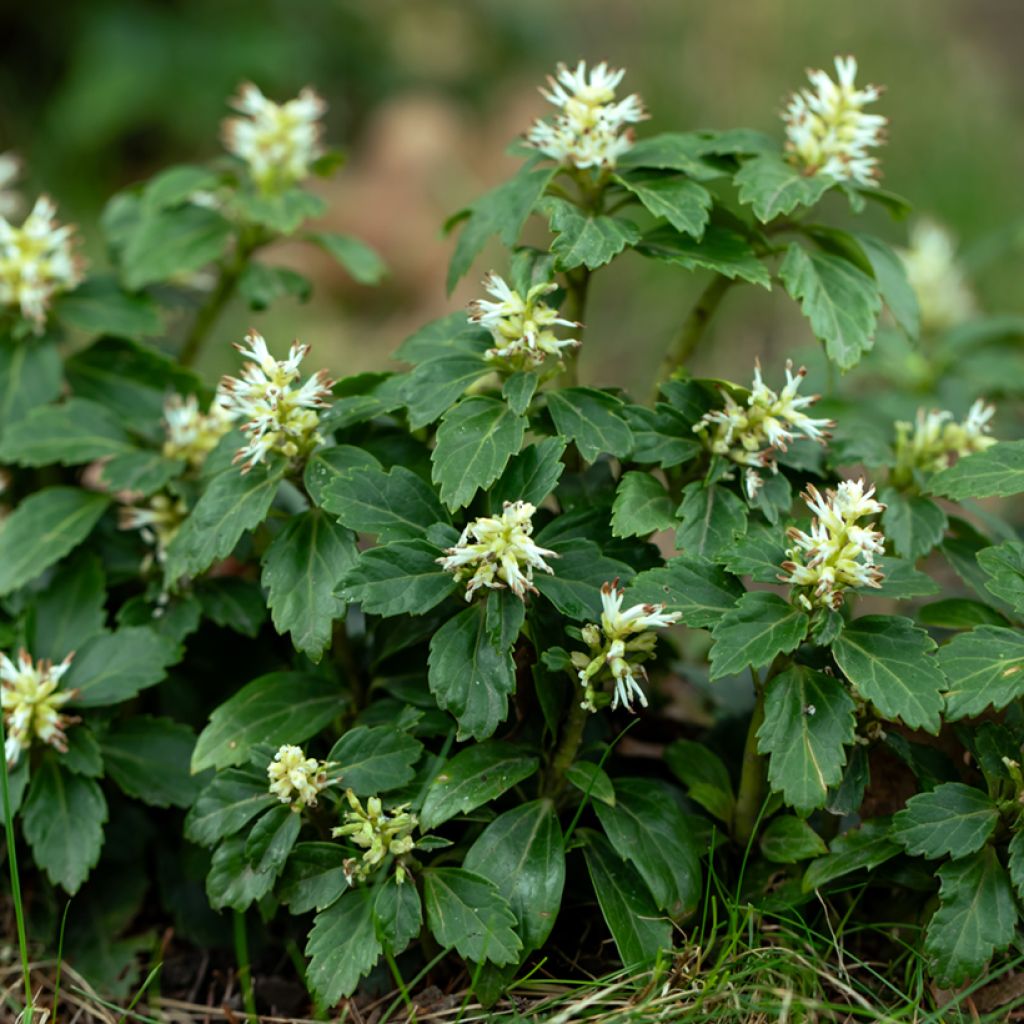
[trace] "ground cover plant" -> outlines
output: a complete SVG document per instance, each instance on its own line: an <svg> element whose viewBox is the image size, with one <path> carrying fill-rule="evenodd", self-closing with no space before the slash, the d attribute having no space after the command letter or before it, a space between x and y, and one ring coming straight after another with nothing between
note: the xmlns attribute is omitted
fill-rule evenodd
<svg viewBox="0 0 1024 1024"><path fill-rule="evenodd" d="M222 337L218 317L235 294L256 310L311 290L309 280L263 255L283 238L324 248L356 280L372 286L386 271L361 240L311 227L324 205L306 183L339 165L320 137L324 103L311 88L281 105L243 84L223 125L224 159L174 167L111 198L101 223L109 267L87 268L50 198L0 222L0 450L6 511L0 530L0 663L6 762L3 785L13 912L20 931L116 999L133 992L158 927L199 949L232 948L247 1013L255 1012L250 954L289 962L321 1016L355 994L458 980L486 1007L551 958L587 970L649 971L662 999L726 965L743 931L785 920L785 936L834 934L839 920L864 964L914 957L922 999L948 1001L996 976L1018 949L1023 877L1024 552L1017 505L992 501L1024 493L1024 442L1013 438L1022 383L1019 322L978 314L943 230L920 221L905 251L843 222L874 202L903 219L909 203L879 186L880 89L859 84L856 60L841 56L792 95L776 137L742 129L644 133L645 106L608 64L559 66L543 91L553 109L512 144L521 169L452 218L451 287L470 271L483 273L479 299L407 337L394 354L402 369L332 380L300 338ZM645 396L579 379L590 298L613 260L651 260L703 283ZM798 305L817 344L781 366L738 366L734 380L694 378L686 367L719 306L740 288L765 288ZM236 346L238 368L212 387L191 369L205 345ZM478 258L496 235L506 254L491 271Z"/></svg>

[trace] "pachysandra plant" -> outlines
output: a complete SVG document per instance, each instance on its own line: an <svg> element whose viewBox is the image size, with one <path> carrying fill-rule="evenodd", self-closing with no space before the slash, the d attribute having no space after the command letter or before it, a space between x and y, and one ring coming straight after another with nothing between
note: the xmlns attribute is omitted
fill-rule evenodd
<svg viewBox="0 0 1024 1024"><path fill-rule="evenodd" d="M880 188L881 90L856 85L857 62L844 56L791 97L776 137L746 130L642 132L645 106L608 64L560 66L543 95L556 109L526 130L520 171L457 215L449 284L467 274L493 234L505 244L508 263L486 274L482 297L419 330L397 348L402 369L332 380L299 342L225 336L219 316L235 294L256 311L311 290L299 273L258 259L276 241L295 238L325 248L361 283L375 283L384 267L360 241L307 227L325 206L303 183L337 164L321 142L325 103L310 89L282 105L243 85L223 133L229 159L171 169L112 198L101 224L112 267L85 275L45 199L20 229L0 221L0 452L8 511L0 526L0 684L13 809L51 905L59 888L91 906L126 868L103 828L160 847L158 881L140 877L122 926L152 893L187 937L207 935L225 908L306 952L306 981L321 1006L334 1006L374 970L414 974L439 950L488 1003L552 948L580 941L579 915L601 918L625 967L654 963L701 912L706 864L763 914L780 905L811 920L855 883L885 896L885 921L924 927L923 950L940 985L957 985L1018 940L1024 868L1021 812L1024 673L1024 542L998 506L979 514L973 500L1024 493L1024 442L1003 439L1022 391L1006 321L982 316L947 239L921 227L901 252L868 232L825 225L836 203L858 213L871 201L902 217L906 202ZM590 293L615 259L651 260L703 285L665 350L650 402L578 379ZM816 344L776 370L744 355L743 383L695 378L687 366L721 303L746 284L796 301ZM705 723L662 714L681 680L710 694L728 677L749 690L744 750ZM191 368L205 345L238 347L242 366L212 390ZM66 953L102 975L72 908ZM893 762L905 773L906 806L882 799ZM628 728L659 756L638 759L620 739ZM178 306L177 329L166 332L164 302ZM976 343L990 369L970 370Z"/></svg>

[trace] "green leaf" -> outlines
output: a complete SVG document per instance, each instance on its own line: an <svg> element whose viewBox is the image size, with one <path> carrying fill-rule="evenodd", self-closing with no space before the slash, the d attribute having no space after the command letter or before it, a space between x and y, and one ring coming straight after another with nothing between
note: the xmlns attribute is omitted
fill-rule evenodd
<svg viewBox="0 0 1024 1024"><path fill-rule="evenodd" d="M675 522L673 515L673 501L659 480L644 471L631 471L624 474L619 483L612 511L612 534L617 537L646 536L656 531L671 528Z"/></svg>
<svg viewBox="0 0 1024 1024"><path fill-rule="evenodd" d="M776 153L762 153L744 162L734 178L738 191L740 202L751 206L756 217L765 224L779 216L792 213L798 206L808 207L814 205L836 182L828 175L808 175Z"/></svg>
<svg viewBox="0 0 1024 1024"><path fill-rule="evenodd" d="M613 848L625 860L633 864L651 892L658 908L677 918L695 909L701 892L700 844L689 827L672 788L658 780L639 778L617 778L615 782L615 804L595 803L594 809Z"/></svg>
<svg viewBox="0 0 1024 1024"><path fill-rule="evenodd" d="M986 450L961 457L953 466L938 473L931 479L928 486L931 493L957 500L970 497L1010 496L1024 492L1024 440L999 442Z"/></svg>
<svg viewBox="0 0 1024 1024"><path fill-rule="evenodd" d="M290 519L264 554L261 582L268 592L267 601L275 628L281 634L288 632L296 649L317 662L330 643L332 623L344 616L345 603L335 596L335 589L348 571L356 564L357 550L353 535L316 508Z"/></svg>
<svg viewBox="0 0 1024 1024"><path fill-rule="evenodd" d="M237 911L243 911L256 901L263 899L272 889L276 878L276 872L271 869L260 869L249 863L245 855L247 836L237 835L226 839L214 850L206 883L207 898L212 908L217 909L227 907ZM257 822L255 829L260 827L261 822Z"/></svg>
<svg viewBox="0 0 1024 1024"><path fill-rule="evenodd" d="M932 958L932 973L939 984L948 988L976 979L994 952L1008 947L1017 934L1018 912L1009 878L992 847L988 846L973 857L945 864L937 871L940 882L940 906L929 923L924 949Z"/></svg>
<svg viewBox="0 0 1024 1024"><path fill-rule="evenodd" d="M486 960L499 965L518 961L522 944L514 930L516 919L507 899L496 884L480 875L460 868L435 868L424 871L423 878L428 927L439 944L445 948L455 948L463 958L479 962Z"/></svg>
<svg viewBox="0 0 1024 1024"><path fill-rule="evenodd" d="M377 285L387 273L387 267L377 252L364 242L352 236L329 232L317 232L306 235L307 239L325 250L358 282L365 285Z"/></svg>
<svg viewBox="0 0 1024 1024"><path fill-rule="evenodd" d="M865 822L858 828L837 837L832 843L828 854L809 865L803 877L802 887L805 892L825 886L828 882L860 870L871 870L900 853L901 848L891 837L889 818L876 818Z"/></svg>
<svg viewBox="0 0 1024 1024"><path fill-rule="evenodd" d="M449 268L447 278L447 289L450 294L459 280L468 270L492 234L499 234L503 244L510 248L515 245L524 224L557 170L553 165L537 167L534 160L523 165L514 177L478 199L467 209L468 217L461 231Z"/></svg>
<svg viewBox="0 0 1024 1024"><path fill-rule="evenodd" d="M561 458L567 445L564 440L556 437L545 439L527 446L511 458L505 470L491 490L491 499L493 507L499 507L505 502L523 501L538 505L553 491L565 468Z"/></svg>
<svg viewBox="0 0 1024 1024"><path fill-rule="evenodd" d="M297 844L291 852L282 875L279 896L294 915L306 913L312 910L324 910L338 900L348 887L345 866L348 854L344 848L334 842L307 842Z"/></svg>
<svg viewBox="0 0 1024 1024"><path fill-rule="evenodd" d="M937 786L932 790L915 795L893 819L892 837L911 854L933 859L948 855L958 858L979 851L991 836L999 819L999 809L983 791L957 782L948 782Z"/></svg>
<svg viewBox="0 0 1024 1024"><path fill-rule="evenodd" d="M179 205L187 201L194 192L216 189L220 183L219 175L206 168L190 165L177 165L160 172L146 184L141 197L143 208L147 210L158 210Z"/></svg>
<svg viewBox="0 0 1024 1024"><path fill-rule="evenodd" d="M782 815L772 819L762 833L760 840L761 850L767 861L782 864L792 864L826 854L827 847L819 835L802 819L792 815Z"/></svg>
<svg viewBox="0 0 1024 1024"><path fill-rule="evenodd" d="M145 335L159 335L164 331L163 319L157 306L149 296L128 294L121 289L114 278L106 276L89 277L75 291L59 295L54 304L54 314L58 320L89 334L133 337Z"/></svg>
<svg viewBox="0 0 1024 1024"><path fill-rule="evenodd" d="M468 504L479 488L486 488L500 476L509 460L521 448L526 422L524 418L516 415L500 400L478 396L465 399L446 413L438 430L433 457L433 479L440 487L440 498L449 509L456 510Z"/></svg>
<svg viewBox="0 0 1024 1024"><path fill-rule="evenodd" d="M1013 607L1015 611L1024 613L1024 543L1017 541L1008 541L999 545L984 548L977 553L977 563L990 578L984 585L989 592Z"/></svg>
<svg viewBox="0 0 1024 1024"><path fill-rule="evenodd" d="M33 409L56 399L61 392L62 368L56 345L49 341L33 341L14 342L0 335L0 431L21 419Z"/></svg>
<svg viewBox="0 0 1024 1024"><path fill-rule="evenodd" d="M917 614L918 620L921 624L952 630L966 630L981 625L1007 625L1008 619L990 606L976 600L964 598L951 598L933 602L919 608Z"/></svg>
<svg viewBox="0 0 1024 1024"><path fill-rule="evenodd" d="M401 953L419 935L422 928L422 903L415 884L400 883L395 876L391 876L382 883L375 886L373 912L379 935L394 955Z"/></svg>
<svg viewBox="0 0 1024 1024"><path fill-rule="evenodd" d="M28 647L35 658L48 658L57 662L71 652L77 650L89 639L103 630L106 622L106 589L102 564L95 554L83 552L58 568L46 588L36 596L30 613L28 631Z"/></svg>
<svg viewBox="0 0 1024 1024"><path fill-rule="evenodd" d="M481 355L492 344L490 332L468 319L465 311L458 311L429 322L415 332L402 343L394 354L396 360L417 364L456 353Z"/></svg>
<svg viewBox="0 0 1024 1024"><path fill-rule="evenodd" d="M98 860L103 841L103 826L108 817L106 801L96 781L85 776L62 771L54 757L46 756L34 770L27 797L21 812L22 829L35 861L54 885L60 885L69 895L77 892Z"/></svg>
<svg viewBox="0 0 1024 1024"><path fill-rule="evenodd" d="M261 817L252 828L245 842L244 853L245 863L259 873L269 872L276 878L280 873L297 839L302 823L302 817L286 805L279 804Z"/></svg>
<svg viewBox="0 0 1024 1024"><path fill-rule="evenodd" d="M633 223L620 217L596 213L584 213L579 207L565 200L548 196L540 203L543 213L549 218L551 231L556 235L550 246L560 270L569 270L582 265L593 271L609 262L628 245L634 245L640 238L640 232Z"/></svg>
<svg viewBox="0 0 1024 1024"><path fill-rule="evenodd" d="M669 560L663 567L646 571L635 577L625 598L628 604L639 603L665 604L667 611L680 611L683 623L692 628L703 628L712 626L735 605L744 592L742 585L717 565L698 556L681 555Z"/></svg>
<svg viewBox="0 0 1024 1024"><path fill-rule="evenodd" d="M778 654L792 652L805 638L809 623L807 615L775 594L758 591L745 593L733 608L722 617L712 630L713 644L710 654L711 667L710 678L715 679L738 673L749 666L757 669L769 664Z"/></svg>
<svg viewBox="0 0 1024 1024"><path fill-rule="evenodd" d="M344 710L349 700L334 680L297 672L274 672L257 678L240 689L211 713L209 723L199 736L192 758L192 772L199 772L210 767L218 768L245 763L253 745L264 743L276 747L284 743L301 743L322 729Z"/></svg>
<svg viewBox="0 0 1024 1024"><path fill-rule="evenodd" d="M939 587L929 576L918 570L908 560L891 556L880 556L875 559L875 564L883 574L882 586L878 588L865 587L855 588L855 592L877 598L901 600L919 596L927 596L939 592Z"/></svg>
<svg viewBox="0 0 1024 1024"><path fill-rule="evenodd" d="M190 774L189 765L196 738L191 728L167 718L138 715L116 723L100 737L106 773L127 794L152 806L189 808L195 799L199 788L198 781Z"/></svg>
<svg viewBox="0 0 1024 1024"><path fill-rule="evenodd" d="M600 588L604 583L619 578L625 585L633 575L632 569L625 563L606 557L593 542L581 539L550 542L551 548L559 557L551 562L555 572L551 575L539 573L534 577L534 584L540 593L565 615L576 620L596 620L601 614ZM542 535L537 539L543 543Z"/></svg>
<svg viewBox="0 0 1024 1024"><path fill-rule="evenodd" d="M391 616L406 613L420 615L435 607L456 589L456 581L452 575L441 570L436 561L441 551L426 540L413 540L394 543L362 552L355 566L344 577L337 592L347 604L359 602L366 613Z"/></svg>
<svg viewBox="0 0 1024 1024"><path fill-rule="evenodd" d="M267 610L261 588L253 582L239 577L217 577L200 581L194 592L205 615L215 624L251 638L256 638L267 616Z"/></svg>
<svg viewBox="0 0 1024 1024"><path fill-rule="evenodd" d="M715 133L703 132L666 132L639 140L617 160L619 168L633 167L665 169L685 172L688 176L698 181L710 180L726 176L721 162L707 159L708 153L721 152L732 152L732 149L716 149ZM723 140L730 135L738 136L743 130L739 130L735 133L722 133L716 137ZM750 132L742 145L749 145L756 133ZM743 147L742 152L757 152ZM771 141L764 137L764 143L771 145Z"/></svg>
<svg viewBox="0 0 1024 1024"><path fill-rule="evenodd" d="M484 356L484 347L492 344L490 336L480 336L478 343L470 350L461 347L446 351L417 365L407 376L400 393L407 408L410 427L415 430L434 422L451 408L475 382L493 372L493 367Z"/></svg>
<svg viewBox="0 0 1024 1024"><path fill-rule="evenodd" d="M684 176L646 171L637 171L621 175L615 175L613 179L638 198L645 208L655 217L664 218L677 230L699 239L703 234L712 204L712 196L702 185Z"/></svg>
<svg viewBox="0 0 1024 1024"><path fill-rule="evenodd" d="M548 409L559 434L575 442L583 458L593 463L601 453L623 458L631 452L634 437L622 415L624 408L621 400L605 392L591 388L571 387L548 393Z"/></svg>
<svg viewBox="0 0 1024 1024"><path fill-rule="evenodd" d="M642 463L654 463L665 469L674 467L694 459L702 452L702 446L692 435L691 426L679 412L668 404L659 402L654 410L636 405L626 405L624 412L627 423L633 435L634 443L630 457L632 461Z"/></svg>
<svg viewBox="0 0 1024 1024"><path fill-rule="evenodd" d="M190 204L171 209L153 210L145 212L127 242L120 259L124 284L133 292L150 284L190 273L219 258L233 232L231 223L215 211Z"/></svg>
<svg viewBox="0 0 1024 1024"><path fill-rule="evenodd" d="M521 957L543 946L551 931L560 908L565 879L565 854L561 828L551 800L543 799L526 803L502 814L487 826L466 853L464 861L465 868L493 882L507 899L516 920L516 930L522 941Z"/></svg>
<svg viewBox="0 0 1024 1024"><path fill-rule="evenodd" d="M324 1006L332 1007L343 997L353 994L361 978L375 965L383 950L376 933L371 889L361 888L348 891L331 906L317 914L304 951L310 960L306 973L307 984Z"/></svg>
<svg viewBox="0 0 1024 1024"><path fill-rule="evenodd" d="M635 247L640 254L690 270L710 270L732 280L740 279L771 290L771 276L747 239L733 231L713 224L708 226L699 241L666 225L647 232Z"/></svg>
<svg viewBox="0 0 1024 1024"><path fill-rule="evenodd" d="M522 603L508 592L490 592L486 601L477 601L444 624L431 639L428 663L428 683L439 707L450 712L458 722L458 739L470 736L478 740L491 736L507 714L509 696L515 691L516 675L510 649L522 622ZM493 624L495 616L508 617L508 628L502 628L495 636Z"/></svg>
<svg viewBox="0 0 1024 1024"><path fill-rule="evenodd" d="M356 468L327 487L323 493L322 506L337 517L343 525L354 531L376 535L381 543L422 537L430 526L438 522L450 523L450 518L438 499L434 489L413 472L397 464L386 473L378 467Z"/></svg>
<svg viewBox="0 0 1024 1024"><path fill-rule="evenodd" d="M590 877L605 921L611 933L623 965L630 968L648 964L671 945L671 922L665 917L660 915L651 895L633 865L619 857L604 836L594 832L583 831L587 843L583 848Z"/></svg>
<svg viewBox="0 0 1024 1024"><path fill-rule="evenodd" d="M882 524L885 535L891 541L897 554L914 561L929 552L942 541L948 522L945 512L929 498L918 495L910 495L888 486L879 494L879 498L886 506L882 516Z"/></svg>
<svg viewBox="0 0 1024 1024"><path fill-rule="evenodd" d="M194 576L205 570L215 561L229 556L244 533L260 525L264 521L276 495L286 467L285 459L274 459L270 464L257 464L249 473L243 474L238 467L231 466L214 476L168 548L165 568L166 578L172 582L183 576Z"/></svg>
<svg viewBox="0 0 1024 1024"><path fill-rule="evenodd" d="M212 846L220 840L235 833L256 816L277 803L277 798L270 793L266 771L247 766L243 769L234 768L219 772L199 794L186 816L185 833L187 839L204 846Z"/></svg>
<svg viewBox="0 0 1024 1024"><path fill-rule="evenodd" d="M77 707L99 707L119 703L160 682L165 676L167 667L181 658L181 648L171 637L163 635L148 627L123 627L112 633L102 633L89 639L76 654L62 684L64 689L77 691L71 703Z"/></svg>
<svg viewBox="0 0 1024 1024"><path fill-rule="evenodd" d="M237 191L234 195L235 202L245 220L266 228L272 232L287 235L293 234L306 220L320 217L327 209L325 200L300 188L294 187L284 191L271 193Z"/></svg>
<svg viewBox="0 0 1024 1024"><path fill-rule="evenodd" d="M506 378L502 387L502 395L508 403L511 410L518 415L525 414L529 407L539 383L538 373L518 371Z"/></svg>
<svg viewBox="0 0 1024 1024"><path fill-rule="evenodd" d="M731 780L726 766L718 756L702 744L687 740L677 740L668 746L663 754L666 765L687 787L689 797L728 826L732 824L735 808L735 799Z"/></svg>
<svg viewBox="0 0 1024 1024"><path fill-rule="evenodd" d="M239 293L253 311L262 311L271 307L278 299L293 295L299 302L307 302L312 294L312 283L308 278L286 267L271 266L255 261L249 261L239 279L238 288Z"/></svg>
<svg viewBox="0 0 1024 1024"><path fill-rule="evenodd" d="M0 535L0 596L6 595L34 579L84 541L110 503L108 496L72 487L56 486L42 489L26 497L5 520Z"/></svg>
<svg viewBox="0 0 1024 1024"><path fill-rule="evenodd" d="M331 771L332 777L339 776L342 784L354 791L357 796L366 797L402 787L415 776L414 766L423 751L423 745L417 740L396 728L388 726L370 727L358 726L349 730L335 743L327 758L335 766Z"/></svg>
<svg viewBox="0 0 1024 1024"><path fill-rule="evenodd" d="M747 506L740 497L723 486L715 484L708 486L698 480L683 487L683 498L675 514L683 521L677 532L676 545L690 555L713 559L718 558L724 550L732 546L737 536L742 535L747 529Z"/></svg>
<svg viewBox="0 0 1024 1024"><path fill-rule="evenodd" d="M323 507L327 492L333 484L348 477L353 471L362 468L381 468L379 461L370 453L361 448L350 445L335 445L330 447L320 448L310 456L303 473L303 482L313 503L319 507Z"/></svg>
<svg viewBox="0 0 1024 1024"><path fill-rule="evenodd" d="M934 660L929 655L935 648L934 642L910 620L902 617L876 615L859 618L848 624L832 646L833 654L842 671L864 698L872 702L881 713L891 719L898 719L911 728L923 728L930 733L938 733L940 722L942 677Z"/></svg>
<svg viewBox="0 0 1024 1024"><path fill-rule="evenodd" d="M999 711L1024 694L1024 633L1008 628L984 625L959 635L939 650L937 657L939 666L948 683L945 699L945 717L951 721L982 714L990 706Z"/></svg>
<svg viewBox="0 0 1024 1024"><path fill-rule="evenodd" d="M72 398L58 405L44 406L34 409L23 419L6 430L0 443L0 461L25 466L41 466L51 464L74 465L131 451L132 443L113 415L102 406L86 399Z"/></svg>
<svg viewBox="0 0 1024 1024"><path fill-rule="evenodd" d="M1008 846L1008 866L1012 882L1019 898L1024 899L1024 831L1017 830L1013 835Z"/></svg>
<svg viewBox="0 0 1024 1024"><path fill-rule="evenodd" d="M846 761L845 747L853 743L855 736L855 704L839 680L804 666L795 665L766 684L765 719L758 732L758 749L769 756L768 778L773 790L783 793L787 803L803 815L824 805L830 788L840 783Z"/></svg>
<svg viewBox="0 0 1024 1024"><path fill-rule="evenodd" d="M872 347L881 305L881 298L874 280L846 259L829 253L809 252L796 243L789 245L778 275L789 294L800 303L814 333L824 344L827 356L843 370L848 370L857 364L864 353Z"/></svg>
<svg viewBox="0 0 1024 1024"><path fill-rule="evenodd" d="M882 298L897 323L910 338L916 338L920 331L920 312L916 295L908 279L903 262L888 244L876 237L859 232L852 232L853 236L871 265Z"/></svg>
<svg viewBox="0 0 1024 1024"><path fill-rule="evenodd" d="M169 459L163 456L161 452L152 450L132 450L116 456L102 464L100 472L101 482L106 489L114 493L122 491L137 492L143 496L148 496L161 489L171 480L182 472L184 465L183 461Z"/></svg>
<svg viewBox="0 0 1024 1024"><path fill-rule="evenodd" d="M611 779L598 765L588 761L575 761L566 772L566 780L582 793L591 798L613 806L615 802L615 792Z"/></svg>
<svg viewBox="0 0 1024 1024"><path fill-rule="evenodd" d="M87 725L80 725L70 731L68 738L68 750L56 756L61 768L73 773L95 778L104 776L104 762L99 742L95 735Z"/></svg>
<svg viewBox="0 0 1024 1024"><path fill-rule="evenodd" d="M420 818L423 829L430 830L460 813L467 813L482 805L490 803L507 790L535 774L539 766L538 758L527 753L520 747L499 740L490 740L468 746L445 763L431 781L427 791Z"/></svg>
<svg viewBox="0 0 1024 1024"><path fill-rule="evenodd" d="M753 581L777 584L781 573L781 565L786 559L783 531L767 524L751 523L745 533L720 551L719 557L730 571L738 576L749 576Z"/></svg>

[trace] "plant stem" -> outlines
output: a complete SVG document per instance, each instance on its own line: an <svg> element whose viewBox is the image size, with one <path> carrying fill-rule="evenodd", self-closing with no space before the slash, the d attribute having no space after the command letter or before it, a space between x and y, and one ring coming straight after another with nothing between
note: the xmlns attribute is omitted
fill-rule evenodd
<svg viewBox="0 0 1024 1024"><path fill-rule="evenodd" d="M591 275L591 271L584 266L566 274L566 289L565 318L581 324L576 338L581 341L584 327L584 319ZM581 345L565 353L564 360L565 368L558 378L558 384L563 387L574 386L578 383L578 361Z"/></svg>
<svg viewBox="0 0 1024 1024"><path fill-rule="evenodd" d="M684 321L676 338L664 356L655 384L653 399L657 400L658 386L672 377L676 370L684 365L701 339L707 326L733 281L717 273L701 294Z"/></svg>
<svg viewBox="0 0 1024 1024"><path fill-rule="evenodd" d="M251 974L245 916L244 912L235 911L233 921L233 931L235 955L238 971L238 981L242 993L245 1010L251 1024L257 1024L258 1020Z"/></svg>
<svg viewBox="0 0 1024 1024"><path fill-rule="evenodd" d="M755 691L755 703L748 729L743 755L740 784L733 820L733 837L741 845L746 847L752 838L764 799L765 773L763 761L757 747L757 734L764 721L765 712L764 699L765 690L755 669L751 669Z"/></svg>
<svg viewBox="0 0 1024 1024"><path fill-rule="evenodd" d="M25 922L14 832L13 816L11 812L9 777L5 746L6 739L3 719L0 715L0 791L2 795L12 898L14 906L25 993L25 1008L23 1017L26 1022L31 1022L34 1018L34 1008Z"/></svg>
<svg viewBox="0 0 1024 1024"><path fill-rule="evenodd" d="M588 711L582 705L576 692L576 680L573 679L573 690L568 714L559 743L555 751L541 787L543 796L557 797L564 786L567 773L573 763L581 743L588 715Z"/></svg>

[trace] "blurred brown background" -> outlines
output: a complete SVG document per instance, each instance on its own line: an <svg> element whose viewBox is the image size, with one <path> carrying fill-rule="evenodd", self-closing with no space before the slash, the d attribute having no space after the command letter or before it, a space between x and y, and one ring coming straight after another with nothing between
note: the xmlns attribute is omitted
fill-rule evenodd
<svg viewBox="0 0 1024 1024"><path fill-rule="evenodd" d="M624 87L642 94L652 115L641 132L749 126L780 135L778 115L787 94L803 83L806 66L830 66L834 53L856 54L861 78L888 87L878 109L892 120L884 156L885 184L950 225L963 242L985 307L1020 312L1024 208L1024 4L1017 0L862 0L856 4L801 0L577 0L555 3L538 0L377 0L360 4L323 0L177 0L64 0L58 3L6 5L0 67L0 151L14 148L30 162L30 192L45 189L58 197L64 212L90 230L110 192L170 164L214 156L225 97L246 77L280 101L311 82L330 102L328 141L347 150L350 160L333 181L318 185L332 204L329 227L358 234L380 250L392 272L376 291L351 284L319 253L296 245L280 246L266 258L288 262L314 277L318 291L306 307L285 300L266 315L230 308L203 365L211 377L233 364L228 345L252 322L279 348L298 335L337 374L387 366L389 353L412 329L474 297L483 271L505 269L501 249L490 250L450 299L444 292L445 268L453 243L439 232L444 218L502 179L516 166L502 151L546 106L536 88L559 60L605 60L628 69ZM621 384L646 396L650 374L699 283L630 255L600 274L592 295L582 373L587 382ZM701 357L702 369L745 377L736 351L770 357L808 342L808 331L787 299L748 288L731 296ZM872 209L861 220L870 229L901 243L907 228ZM829 212L842 221L850 214L838 200Z"/></svg>

